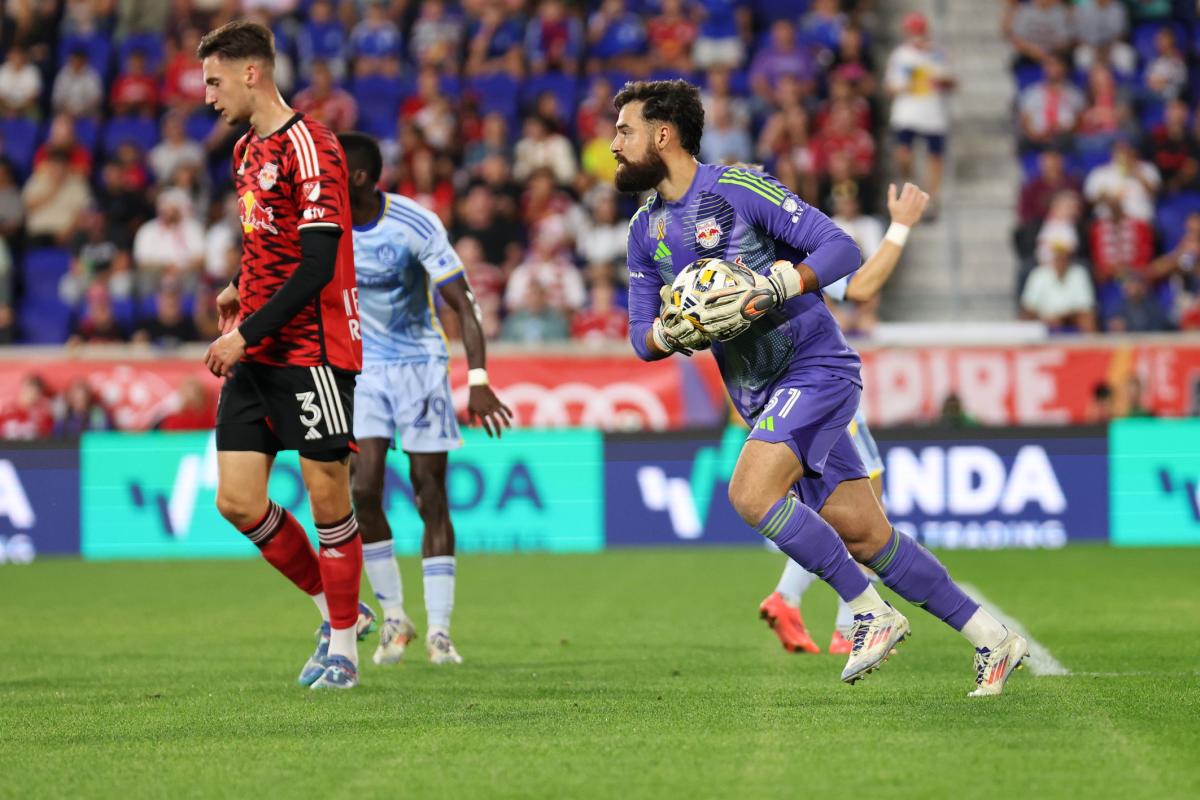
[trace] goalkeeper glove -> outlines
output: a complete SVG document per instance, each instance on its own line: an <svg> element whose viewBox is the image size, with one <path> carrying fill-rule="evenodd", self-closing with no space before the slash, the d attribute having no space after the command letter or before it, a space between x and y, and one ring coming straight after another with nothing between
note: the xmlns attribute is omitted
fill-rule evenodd
<svg viewBox="0 0 1200 800"><path fill-rule="evenodd" d="M711 339L702 331L682 316L680 308L672 303L671 290L670 286L663 286L660 291L660 297L662 301L659 317L655 319L652 329L652 336L656 344L662 351L677 352L690 356L694 350L704 350L711 346Z"/></svg>
<svg viewBox="0 0 1200 800"><path fill-rule="evenodd" d="M788 300L802 293L804 287L799 271L789 261L779 260L772 264L767 275L754 273L754 287L744 294L740 308L741 316L752 322L759 318L768 311L782 305Z"/></svg>

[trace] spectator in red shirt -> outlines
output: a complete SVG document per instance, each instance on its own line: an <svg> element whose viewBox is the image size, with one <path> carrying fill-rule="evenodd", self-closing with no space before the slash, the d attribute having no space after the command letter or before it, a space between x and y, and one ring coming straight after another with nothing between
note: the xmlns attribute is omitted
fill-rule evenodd
<svg viewBox="0 0 1200 800"><path fill-rule="evenodd" d="M1038 226L1047 215L1053 196L1064 189L1079 193L1083 190L1079 179L1067 173L1065 169L1065 159L1059 151L1047 150L1038 155L1039 173L1022 187L1018 204L1018 218L1021 225L1031 225Z"/></svg>
<svg viewBox="0 0 1200 800"><path fill-rule="evenodd" d="M817 172L823 174L829 172L829 159L835 152L849 156L853 175L857 178L866 178L872 171L875 152L874 140L870 134L857 126L853 108L845 103L836 103L830 111L829 121L824 129L813 138L813 146Z"/></svg>
<svg viewBox="0 0 1200 800"><path fill-rule="evenodd" d="M205 87L201 62L195 56L201 35L197 30L189 27L182 33L178 47L174 48L167 61L164 78L162 98L164 103L170 107L187 111L204 106Z"/></svg>
<svg viewBox="0 0 1200 800"><path fill-rule="evenodd" d="M159 430L178 431L193 430L206 430L212 428L215 423L215 407L210 394L195 376L186 376L181 382L175 394L170 400L171 412L154 427Z"/></svg>
<svg viewBox="0 0 1200 800"><path fill-rule="evenodd" d="M51 151L65 153L71 170L86 178L90 175L93 162L91 152L77 141L73 119L68 114L56 114L52 120L45 142L36 150L33 163L35 169L40 165Z"/></svg>
<svg viewBox="0 0 1200 800"><path fill-rule="evenodd" d="M647 34L649 49L655 64L659 68L687 73L692 71L690 52L698 32L696 24L686 16L682 0L663 0L661 13L650 20L647 25Z"/></svg>
<svg viewBox="0 0 1200 800"><path fill-rule="evenodd" d="M616 294L612 282L605 280L600 280L592 283L589 294L591 299L587 307L574 315L570 331L572 339L593 345L624 340L628 334L628 318L627 313L615 305Z"/></svg>
<svg viewBox="0 0 1200 800"><path fill-rule="evenodd" d="M335 84L333 75L327 63L322 60L312 63L312 78L310 86L295 95L291 105L297 110L304 113L323 123L336 133L353 130L358 116L357 104L350 94Z"/></svg>
<svg viewBox="0 0 1200 800"><path fill-rule="evenodd" d="M37 374L25 376L20 385L15 402L5 407L0 413L0 438L10 440L28 440L46 438L52 434L54 422L50 393L42 378Z"/></svg>
<svg viewBox="0 0 1200 800"><path fill-rule="evenodd" d="M107 288L102 283L94 283L86 292L86 305L83 315L76 323L73 331L67 342L68 346L89 343L118 343L128 341L128 336L115 318Z"/></svg>
<svg viewBox="0 0 1200 800"><path fill-rule="evenodd" d="M443 174L439 174L439 162L433 151L427 148L423 148L414 154L407 176L400 181L397 188L399 193L415 200L423 206L437 214L445 227L451 225L454 201L454 190L452 184Z"/></svg>
<svg viewBox="0 0 1200 800"><path fill-rule="evenodd" d="M1188 127L1189 107L1183 100L1174 100L1166 105L1163 122L1152 130L1148 156L1161 173L1164 193L1200 189L1200 144L1189 135Z"/></svg>
<svg viewBox="0 0 1200 800"><path fill-rule="evenodd" d="M1146 221L1126 216L1119 202L1108 202L1109 214L1099 216L1091 225L1089 236L1094 279L1098 286L1111 280L1121 278L1131 272L1144 277L1154 255L1153 229Z"/></svg>
<svg viewBox="0 0 1200 800"><path fill-rule="evenodd" d="M473 237L465 236L455 242L455 249L462 260L467 277L481 314L484 333L490 341L496 338L500 335L502 302L505 285L505 275L499 267L487 261L479 241Z"/></svg>
<svg viewBox="0 0 1200 800"><path fill-rule="evenodd" d="M146 72L146 57L141 51L135 50L130 53L126 72L119 76L113 84L110 94L110 102L116 115L153 114L157 108L160 93L158 81Z"/></svg>

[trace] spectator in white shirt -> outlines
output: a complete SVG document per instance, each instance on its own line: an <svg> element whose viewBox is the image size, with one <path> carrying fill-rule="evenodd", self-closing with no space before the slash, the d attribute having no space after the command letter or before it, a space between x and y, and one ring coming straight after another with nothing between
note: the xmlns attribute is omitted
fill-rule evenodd
<svg viewBox="0 0 1200 800"><path fill-rule="evenodd" d="M189 289L194 287L203 266L205 255L205 232L203 226L192 217L191 201L183 190L171 188L160 193L157 203L157 216L142 225L134 237L133 254L140 292L144 296L156 292L162 280L168 277L177 278Z"/></svg>
<svg viewBox="0 0 1200 800"><path fill-rule="evenodd" d="M52 92L52 102L55 113L67 113L74 117L90 117L96 115L104 96L103 86L99 74L88 62L86 53L76 49L70 53L66 64L55 79Z"/></svg>
<svg viewBox="0 0 1200 800"><path fill-rule="evenodd" d="M855 185L850 184L845 187L836 187L833 192L834 215L831 220L855 240L858 245L864 260L870 258L881 244L884 233L883 226L877 218L862 213Z"/></svg>
<svg viewBox="0 0 1200 800"><path fill-rule="evenodd" d="M578 254L586 264L612 264L623 265L625 261L628 232L628 224L620 221L616 194L610 189L597 196L592 213L592 219L576 234L576 248Z"/></svg>
<svg viewBox="0 0 1200 800"><path fill-rule="evenodd" d="M1050 263L1041 264L1030 273L1021 296L1021 318L1039 320L1053 331L1064 332L1092 332L1096 331L1095 299L1091 282L1086 268L1073 261L1074 252L1070 243L1063 239L1052 243Z"/></svg>
<svg viewBox="0 0 1200 800"><path fill-rule="evenodd" d="M160 185L169 183L178 168L183 165L189 165L203 167L205 163L205 151L200 144L187 138L183 116L177 112L166 114L162 123L162 140L149 151L147 161Z"/></svg>
<svg viewBox="0 0 1200 800"><path fill-rule="evenodd" d="M574 150L569 140L560 134L554 132L547 121L537 116L530 116L525 120L523 137L516 143L513 176L517 181L524 181L539 167L549 167L553 173L558 186L569 185L573 180L578 169Z"/></svg>
<svg viewBox="0 0 1200 800"><path fill-rule="evenodd" d="M1074 31L1079 41L1074 51L1076 69L1086 71L1097 61L1111 65L1114 70L1124 75L1132 74L1136 66L1137 58L1136 51L1125 40L1128 30L1128 12L1122 0L1083 0L1074 6Z"/></svg>
<svg viewBox="0 0 1200 800"><path fill-rule="evenodd" d="M1048 147L1068 151L1073 145L1072 137L1086 106L1084 95L1068 80L1067 64L1061 58L1053 57L1046 60L1044 79L1025 88L1020 94L1018 101L1022 143L1022 147L1041 150Z"/></svg>
<svg viewBox="0 0 1200 800"><path fill-rule="evenodd" d="M42 79L37 67L30 62L26 51L21 45L14 45L9 49L8 56L0 67L0 114L7 116L38 116L37 102L42 90Z"/></svg>
<svg viewBox="0 0 1200 800"><path fill-rule="evenodd" d="M536 237L525 261L515 268L507 284L504 297L505 308L511 310L523 308L527 305L527 296L530 285L536 283L545 291L547 305L565 312L581 309L586 302L586 287L581 274L565 255L560 233L552 226L545 226Z"/></svg>
<svg viewBox="0 0 1200 800"><path fill-rule="evenodd" d="M1168 27L1163 27L1156 33L1154 41L1156 53L1155 57L1147 66L1144 77L1146 87L1161 103L1175 99L1181 95L1186 87L1188 79L1187 65L1178 49L1174 32Z"/></svg>
<svg viewBox="0 0 1200 800"><path fill-rule="evenodd" d="M905 181L912 175L912 145L918 136L925 140L927 155L927 176L921 181L932 198L936 199L942 176L942 160L948 123L945 96L954 86L954 79L950 72L945 55L930 39L928 21L924 15L914 12L905 16L902 25L906 40L890 54L885 71L885 86L892 99L890 125L896 140L894 156L898 172Z"/></svg>
<svg viewBox="0 0 1200 800"><path fill-rule="evenodd" d="M1113 200L1119 202L1126 216L1147 221L1153 220L1155 197L1161 184L1161 177L1156 167L1149 162L1141 161L1128 139L1120 137L1114 145L1110 161L1095 168L1088 174L1084 184L1084 196L1087 201L1097 206L1097 214L1102 216L1107 213L1102 201Z"/></svg>

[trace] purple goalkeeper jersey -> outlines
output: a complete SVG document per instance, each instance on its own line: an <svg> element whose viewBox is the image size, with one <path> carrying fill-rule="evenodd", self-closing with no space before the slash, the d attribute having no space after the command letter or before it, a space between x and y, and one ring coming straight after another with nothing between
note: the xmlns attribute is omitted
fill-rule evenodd
<svg viewBox="0 0 1200 800"><path fill-rule="evenodd" d="M696 259L712 257L737 262L765 275L774 261L781 259L811 267L824 287L859 268L862 259L856 243L823 213L803 202L774 178L755 171L701 164L689 189L678 202L666 202L654 194L630 222L628 244L630 336L635 351L646 361L658 357L646 347L646 337L660 309L659 287L673 282L676 273ZM731 400L746 421L755 419L766 403L770 389L782 376L815 371L847 379L861 387L859 356L847 342L819 292L811 292L793 298L754 323L748 330L728 342L714 342L712 349Z"/></svg>

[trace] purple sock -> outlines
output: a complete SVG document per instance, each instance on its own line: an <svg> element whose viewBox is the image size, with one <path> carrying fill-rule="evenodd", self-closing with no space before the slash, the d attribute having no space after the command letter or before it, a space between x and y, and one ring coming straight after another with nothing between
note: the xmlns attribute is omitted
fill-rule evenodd
<svg viewBox="0 0 1200 800"><path fill-rule="evenodd" d="M883 583L908 601L923 608L960 632L979 606L952 581L946 569L931 553L910 537L894 530L886 546L867 565L879 575Z"/></svg>
<svg viewBox="0 0 1200 800"><path fill-rule="evenodd" d="M771 508L756 528L760 534L771 540L794 561L826 582L845 600L854 599L868 589L869 582L852 559L838 535L816 512L806 506L793 494L789 493Z"/></svg>

